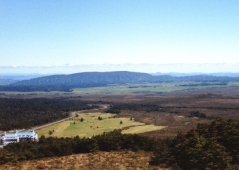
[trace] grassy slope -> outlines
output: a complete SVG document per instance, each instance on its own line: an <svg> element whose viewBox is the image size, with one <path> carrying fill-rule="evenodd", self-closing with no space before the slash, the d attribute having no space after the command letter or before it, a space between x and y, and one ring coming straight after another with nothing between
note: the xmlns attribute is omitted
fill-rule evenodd
<svg viewBox="0 0 239 170"><path fill-rule="evenodd" d="M72 119L74 120L68 120L36 131L40 137L42 135L49 136L49 131L54 131L52 135L52 136L63 137L72 137L77 135L81 137L90 137L94 135L102 134L103 132L107 132L111 131L115 129L120 129L129 127L129 129L123 130L123 133L141 133L154 130L159 130L163 128L162 126L146 125L143 123L133 121L135 120L130 120L130 118L113 118L114 116L113 114L99 113L78 113L79 117ZM103 120L98 120L99 116L103 118ZM79 122L82 117L84 120L83 122ZM122 124L119 123L122 121Z"/></svg>

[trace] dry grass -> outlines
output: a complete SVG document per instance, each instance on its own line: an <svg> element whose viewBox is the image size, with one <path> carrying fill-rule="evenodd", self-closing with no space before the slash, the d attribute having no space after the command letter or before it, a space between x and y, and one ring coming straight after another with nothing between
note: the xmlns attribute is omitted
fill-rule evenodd
<svg viewBox="0 0 239 170"><path fill-rule="evenodd" d="M125 170L169 170L169 169L153 166L149 166L148 162L153 153L144 152L142 151L138 152L124 151L119 152L101 152L85 154L79 154L67 156L41 159L21 162L13 164L6 164L0 166L0 170L6 170L4 169L13 170L37 170L41 169L68 170Z"/></svg>

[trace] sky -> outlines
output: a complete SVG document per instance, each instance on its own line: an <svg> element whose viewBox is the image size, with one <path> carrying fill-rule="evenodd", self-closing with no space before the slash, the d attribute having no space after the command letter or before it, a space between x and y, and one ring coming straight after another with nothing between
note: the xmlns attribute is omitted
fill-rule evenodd
<svg viewBox="0 0 239 170"><path fill-rule="evenodd" d="M239 63L239 0L119 0L18 0L0 0L0 67L12 66L17 67L22 66L29 67L77 65L131 64L172 64L184 63L188 64L193 63L225 63L232 64Z"/></svg>

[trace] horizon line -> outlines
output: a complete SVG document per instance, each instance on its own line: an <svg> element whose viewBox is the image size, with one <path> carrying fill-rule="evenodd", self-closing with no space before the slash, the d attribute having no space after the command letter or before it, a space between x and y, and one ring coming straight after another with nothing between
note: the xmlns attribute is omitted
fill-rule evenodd
<svg viewBox="0 0 239 170"><path fill-rule="evenodd" d="M208 65L213 64L217 65L218 64L218 65L222 64L229 65L234 65L239 64L239 61L238 63L116 63L118 64L114 63L110 63L96 64L70 64L54 65L39 65L35 66L31 65L32 66L24 65L0 65L0 67L14 67L12 68L19 67L30 67L28 68L33 67L62 67L67 66L71 67L78 66L92 66L109 65L175 65L179 64L190 65Z"/></svg>

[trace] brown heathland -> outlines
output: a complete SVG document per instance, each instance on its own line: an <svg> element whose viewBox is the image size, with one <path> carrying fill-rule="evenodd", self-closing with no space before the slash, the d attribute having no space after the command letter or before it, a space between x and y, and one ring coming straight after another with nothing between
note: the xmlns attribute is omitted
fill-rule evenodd
<svg viewBox="0 0 239 170"><path fill-rule="evenodd" d="M19 170L17 169L26 170L48 169L61 170L168 170L168 169L155 166L149 166L149 161L152 153L145 152L141 151L139 152L123 151L118 152L102 152L83 154L79 154L67 156L50 158L39 159L37 160L25 161L13 164L8 164L0 165L0 170L6 169L11 170Z"/></svg>

